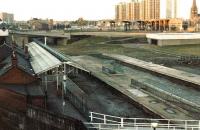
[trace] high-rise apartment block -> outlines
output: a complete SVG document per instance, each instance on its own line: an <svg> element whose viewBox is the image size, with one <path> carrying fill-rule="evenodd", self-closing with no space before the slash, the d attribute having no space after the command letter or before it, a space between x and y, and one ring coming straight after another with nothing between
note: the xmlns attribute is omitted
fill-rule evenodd
<svg viewBox="0 0 200 130"><path fill-rule="evenodd" d="M177 0L166 0L166 18L177 18L177 12L178 8L177 4Z"/></svg>
<svg viewBox="0 0 200 130"><path fill-rule="evenodd" d="M124 2L119 3L118 5L116 5L115 9L116 7L116 20L121 21L126 20L126 3Z"/></svg>
<svg viewBox="0 0 200 130"><path fill-rule="evenodd" d="M124 21L129 20L127 21L140 20L158 19L160 18L160 0L139 0L141 1L135 0L130 1L132 2L126 3L120 3L117 5L116 6L116 17L115 17L117 21Z"/></svg>
<svg viewBox="0 0 200 130"><path fill-rule="evenodd" d="M144 0L145 4L145 10L144 8L145 15L145 19L143 20L158 19L160 18L160 0Z"/></svg>
<svg viewBox="0 0 200 130"><path fill-rule="evenodd" d="M120 3L115 6L115 11L116 17L115 17L117 21L123 21L130 20L128 21L137 20L139 19L139 10L140 12L139 7L139 2L135 1L133 1L128 3L122 2Z"/></svg>
<svg viewBox="0 0 200 130"><path fill-rule="evenodd" d="M1 12L0 15L0 19L3 21L8 23L9 24L14 23L14 14L7 13L5 12Z"/></svg>

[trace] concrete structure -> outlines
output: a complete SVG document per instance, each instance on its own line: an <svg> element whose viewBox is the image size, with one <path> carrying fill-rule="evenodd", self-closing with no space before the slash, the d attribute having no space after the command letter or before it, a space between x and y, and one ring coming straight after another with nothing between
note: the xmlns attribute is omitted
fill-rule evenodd
<svg viewBox="0 0 200 130"><path fill-rule="evenodd" d="M185 113L186 111L179 108L178 106L174 107L170 107L171 103L169 104L160 100L159 102L159 98L155 98L158 96L152 96L151 94L136 88L131 87L130 84L131 79L136 77L139 74L136 72L132 72L132 69L125 70L123 73L118 73L118 75L114 74L115 75L104 73L102 71L102 65L103 67L102 60L101 60L95 57L87 56L82 56L78 57L73 57L73 60L85 67L90 71L90 75L99 79L113 88L119 91L136 103L139 106L143 106L140 108L147 108L145 109L147 112L151 112L156 114L163 118L168 119L166 118L174 119L172 118L185 119L194 119L190 117L189 116L187 112L187 116ZM146 72L143 77L138 77L138 79L144 79L143 81L147 82L146 77ZM170 109L170 112L167 112L168 109ZM148 76L149 79L152 76ZM158 84L159 82L154 81ZM165 88L165 85L161 85L164 86Z"/></svg>
<svg viewBox="0 0 200 130"><path fill-rule="evenodd" d="M0 19L3 21L8 23L9 24L15 23L14 22L14 14L7 13L5 12L1 12L0 15Z"/></svg>
<svg viewBox="0 0 200 130"><path fill-rule="evenodd" d="M178 9L177 4L177 0L166 0L166 18L177 18L177 11Z"/></svg>
<svg viewBox="0 0 200 130"><path fill-rule="evenodd" d="M149 20L144 20L144 25L146 29L146 30L159 31L168 31L169 29L169 23L170 19L153 19Z"/></svg>
<svg viewBox="0 0 200 130"><path fill-rule="evenodd" d="M45 38L47 42L47 39L53 39L55 44L67 44L68 40L72 39L71 38L71 35L70 34L56 33L39 32L13 32L10 34L12 34L15 41L20 44L20 43L24 43L27 44L28 42L32 42L32 39L35 38L42 38L45 42Z"/></svg>
<svg viewBox="0 0 200 130"><path fill-rule="evenodd" d="M200 34L198 33L158 33L156 34L147 34L146 36L148 40L149 44L153 44L161 46L175 45L179 45L194 44L200 44Z"/></svg>

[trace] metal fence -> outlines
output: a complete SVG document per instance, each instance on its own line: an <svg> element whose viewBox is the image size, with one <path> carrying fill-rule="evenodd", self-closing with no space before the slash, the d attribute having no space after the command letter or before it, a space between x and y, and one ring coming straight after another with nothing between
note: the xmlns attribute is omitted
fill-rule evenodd
<svg viewBox="0 0 200 130"><path fill-rule="evenodd" d="M140 118L127 118L119 117L108 115L102 114L100 113L90 112L90 123L86 123L84 124L88 126L88 129L108 130L112 130L110 129L116 130L127 129L129 128L139 130L148 129L152 129L152 128L160 130L200 130L200 120L188 120L170 119L158 119Z"/></svg>

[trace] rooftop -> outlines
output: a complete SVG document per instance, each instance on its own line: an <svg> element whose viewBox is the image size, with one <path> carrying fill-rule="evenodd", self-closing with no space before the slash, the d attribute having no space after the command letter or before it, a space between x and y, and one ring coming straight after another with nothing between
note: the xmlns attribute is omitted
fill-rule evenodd
<svg viewBox="0 0 200 130"><path fill-rule="evenodd" d="M39 45L35 42L32 42L27 44L31 59L30 62L32 66L34 71L36 74L40 74L52 69L56 67L57 67L62 64L62 62L54 56Z"/></svg>

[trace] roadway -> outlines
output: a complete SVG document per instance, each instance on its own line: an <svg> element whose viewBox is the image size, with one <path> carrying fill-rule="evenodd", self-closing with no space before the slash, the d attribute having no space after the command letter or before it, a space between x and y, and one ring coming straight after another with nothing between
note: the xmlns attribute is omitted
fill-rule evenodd
<svg viewBox="0 0 200 130"><path fill-rule="evenodd" d="M41 31L33 32L35 31L31 32L11 32L11 34L26 35L33 36L37 36L52 37L62 38L66 38L70 39L71 37L72 36L68 33L58 32L49 32Z"/></svg>

